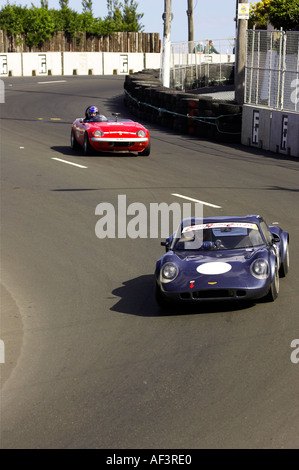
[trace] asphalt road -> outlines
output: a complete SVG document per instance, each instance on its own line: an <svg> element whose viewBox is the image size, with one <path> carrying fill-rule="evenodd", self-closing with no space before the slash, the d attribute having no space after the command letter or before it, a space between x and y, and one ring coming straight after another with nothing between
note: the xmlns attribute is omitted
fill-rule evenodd
<svg viewBox="0 0 299 470"><path fill-rule="evenodd" d="M82 116L87 105L96 104L105 116L115 112L131 118L123 104L123 77L5 78L5 104L1 104L1 338L5 346L5 363L1 365L1 449L206 449L299 448L299 364L291 361L291 342L299 336L298 160L238 145L224 145L183 135L145 123L151 132L152 150L150 157L105 155L85 157L69 148L71 121ZM216 305L161 314L153 298L153 274L156 260L164 253L159 238L98 238L95 233L97 204L111 202L117 213L118 195L125 195L127 205L140 202L149 210L152 203L187 202L172 194L194 198L213 205L204 205L204 216L262 214L268 223L275 222L290 233L290 270L288 276L281 280L279 297L275 302L240 305Z"/></svg>

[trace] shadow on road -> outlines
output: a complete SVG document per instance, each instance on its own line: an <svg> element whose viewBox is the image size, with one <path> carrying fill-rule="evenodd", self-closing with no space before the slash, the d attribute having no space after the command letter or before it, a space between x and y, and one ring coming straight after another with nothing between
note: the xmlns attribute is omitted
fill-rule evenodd
<svg viewBox="0 0 299 470"><path fill-rule="evenodd" d="M132 153L126 152L120 153L114 152L116 153L108 152L98 152L94 151L91 155L87 156L84 156L83 151L78 150L74 150L69 146L52 146L51 149L52 150L56 152L66 156L70 156L74 158L78 157L87 159L91 157L93 158L97 157L102 158L100 157L125 158L132 157L137 158L135 157L141 158L139 157L141 156L136 153Z"/></svg>
<svg viewBox="0 0 299 470"><path fill-rule="evenodd" d="M120 298L117 302L110 310L127 314L147 317L176 315L193 314L210 314L228 312L237 312L254 307L254 302L245 301L239 302L225 302L199 303L191 305L185 303L172 305L166 310L161 310L155 301L154 288L154 275L143 275L136 278L123 282L123 285L113 290L112 294Z"/></svg>

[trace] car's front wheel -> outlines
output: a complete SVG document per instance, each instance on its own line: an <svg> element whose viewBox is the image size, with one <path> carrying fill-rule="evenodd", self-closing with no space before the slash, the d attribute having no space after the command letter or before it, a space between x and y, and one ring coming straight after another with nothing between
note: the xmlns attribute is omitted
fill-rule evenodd
<svg viewBox="0 0 299 470"><path fill-rule="evenodd" d="M279 270L277 264L275 266L275 270L274 277L272 282L268 293L266 297L266 300L272 302L278 297L279 289Z"/></svg>
<svg viewBox="0 0 299 470"><path fill-rule="evenodd" d="M289 244L287 244L285 255L280 267L279 272L279 276L283 278L284 277L286 276L289 270Z"/></svg>
<svg viewBox="0 0 299 470"><path fill-rule="evenodd" d="M91 155L92 151L92 148L90 144L89 139L87 132L85 132L84 139L83 147L83 151L85 156Z"/></svg>
<svg viewBox="0 0 299 470"><path fill-rule="evenodd" d="M151 145L150 140L146 148L141 152L140 153L141 156L149 156L150 154L151 149Z"/></svg>
<svg viewBox="0 0 299 470"><path fill-rule="evenodd" d="M79 145L75 137L74 131L72 128L71 132L71 136L70 139L71 147L74 151L75 150L79 148Z"/></svg>

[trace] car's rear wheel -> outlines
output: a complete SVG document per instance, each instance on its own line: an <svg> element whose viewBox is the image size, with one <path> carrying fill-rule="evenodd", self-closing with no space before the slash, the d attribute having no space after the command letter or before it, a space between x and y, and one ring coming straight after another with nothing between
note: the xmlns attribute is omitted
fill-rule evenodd
<svg viewBox="0 0 299 470"><path fill-rule="evenodd" d="M141 156L149 156L150 154L151 149L151 145L150 140L146 148L141 152L140 153Z"/></svg>
<svg viewBox="0 0 299 470"><path fill-rule="evenodd" d="M90 144L89 139L87 132L85 132L84 139L83 147L83 151L85 156L91 155L92 151L92 148Z"/></svg>
<svg viewBox="0 0 299 470"><path fill-rule="evenodd" d="M277 264L276 263L275 268L274 278L272 282L268 293L266 297L266 300L270 302L272 302L278 297L279 289L279 272Z"/></svg>
<svg viewBox="0 0 299 470"><path fill-rule="evenodd" d="M283 278L284 277L286 276L289 270L289 244L287 244L287 246L284 258L281 264L279 271L279 276Z"/></svg>
<svg viewBox="0 0 299 470"><path fill-rule="evenodd" d="M74 151L75 150L79 148L79 145L75 137L75 135L73 129L71 131L70 143L71 141L71 147Z"/></svg>

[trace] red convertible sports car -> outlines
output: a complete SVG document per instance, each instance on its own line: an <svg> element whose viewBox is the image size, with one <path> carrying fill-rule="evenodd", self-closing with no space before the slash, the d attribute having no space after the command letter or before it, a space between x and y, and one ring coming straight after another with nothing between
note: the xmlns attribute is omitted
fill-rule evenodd
<svg viewBox="0 0 299 470"><path fill-rule="evenodd" d="M112 113L114 119L108 119L103 115L99 114L98 109L94 106L86 108L85 118L78 118L73 122L71 132L71 147L74 149L83 148L84 155L89 155L94 152L125 153L137 153L143 156L150 156L150 142L149 131L142 125L129 119L119 119L119 113Z"/></svg>

